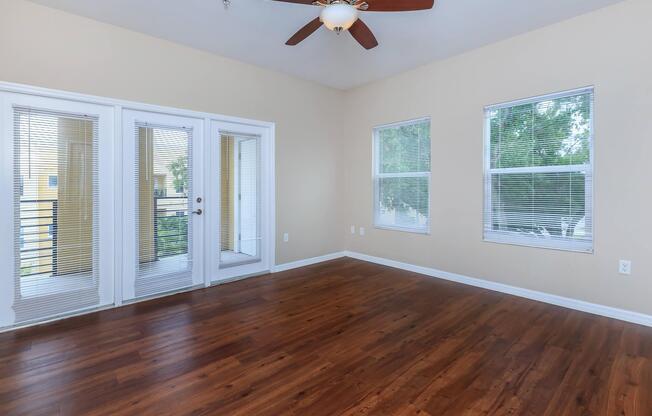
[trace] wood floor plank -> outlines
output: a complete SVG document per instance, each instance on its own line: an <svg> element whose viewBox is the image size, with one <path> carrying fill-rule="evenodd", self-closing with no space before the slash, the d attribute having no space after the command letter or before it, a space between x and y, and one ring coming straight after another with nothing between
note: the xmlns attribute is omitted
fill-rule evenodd
<svg viewBox="0 0 652 416"><path fill-rule="evenodd" d="M0 415L303 415L409 415L432 416L459 415L540 415L652 416L652 328L648 328L347 258L117 308L36 327L0 334Z"/></svg>

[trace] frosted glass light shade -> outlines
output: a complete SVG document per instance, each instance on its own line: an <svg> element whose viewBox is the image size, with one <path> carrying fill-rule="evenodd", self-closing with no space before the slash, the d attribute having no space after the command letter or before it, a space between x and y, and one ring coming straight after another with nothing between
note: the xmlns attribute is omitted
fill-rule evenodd
<svg viewBox="0 0 652 416"><path fill-rule="evenodd" d="M320 19L328 29L336 31L349 29L355 22L358 18L358 10L354 7L348 4L336 3L328 6L323 9L320 16Z"/></svg>

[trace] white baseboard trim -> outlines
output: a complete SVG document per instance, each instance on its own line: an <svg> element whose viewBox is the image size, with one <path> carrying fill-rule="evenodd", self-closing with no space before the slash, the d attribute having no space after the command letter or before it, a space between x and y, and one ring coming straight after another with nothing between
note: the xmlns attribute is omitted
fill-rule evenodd
<svg viewBox="0 0 652 416"><path fill-rule="evenodd" d="M337 252L324 255L296 261L281 264L273 266L272 273L276 273L297 268L319 263L339 258L347 256L343 250L342 252Z"/></svg>
<svg viewBox="0 0 652 416"><path fill-rule="evenodd" d="M345 251L345 256L369 262L418 273L428 276L491 290L576 310L645 326L652 327L652 316L636 312L588 302L509 285L471 277L435 269L401 262L355 252Z"/></svg>

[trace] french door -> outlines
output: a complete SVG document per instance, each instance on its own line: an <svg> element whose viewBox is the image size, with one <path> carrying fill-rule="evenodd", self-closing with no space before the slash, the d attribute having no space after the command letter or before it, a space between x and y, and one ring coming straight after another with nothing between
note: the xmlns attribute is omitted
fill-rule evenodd
<svg viewBox="0 0 652 416"><path fill-rule="evenodd" d="M243 120L231 122L219 121L221 116L129 103L120 103L96 97L45 91L42 96L18 86L15 90L0 89L0 207L5 215L0 215L0 230L6 238L0 238L0 329L36 322L201 286L206 286L269 271L272 265L274 249L274 223L273 124Z"/></svg>
<svg viewBox="0 0 652 416"><path fill-rule="evenodd" d="M271 142L268 129L260 127L240 124L212 121L209 141L210 151L210 169L207 181L210 185L210 205L207 210L209 217L208 260L207 268L211 282L218 282L267 271L271 268L270 244L273 231L271 225Z"/></svg>
<svg viewBox="0 0 652 416"><path fill-rule="evenodd" d="M105 106L17 93L1 93L0 97L2 118L3 178L3 191L0 197L4 215L0 216L0 227L5 235L0 241L0 253L4 260L0 264L0 327L40 320L114 303L114 171L113 108Z"/></svg>
<svg viewBox="0 0 652 416"><path fill-rule="evenodd" d="M254 126L135 111L126 111L123 115L123 183L123 219L124 231L122 295L124 301L200 285L208 285L268 271L271 267L271 237L273 233L271 214L271 145L269 129ZM204 135L204 126L209 126L209 133Z"/></svg>
<svg viewBox="0 0 652 416"><path fill-rule="evenodd" d="M122 299L128 300L150 296L204 284L203 249L204 222L203 175L204 120L200 119L139 111L123 111L123 240Z"/></svg>

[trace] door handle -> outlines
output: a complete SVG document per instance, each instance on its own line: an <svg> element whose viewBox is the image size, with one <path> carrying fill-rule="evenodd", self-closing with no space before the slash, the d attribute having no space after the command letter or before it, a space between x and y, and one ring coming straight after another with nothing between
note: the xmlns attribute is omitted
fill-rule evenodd
<svg viewBox="0 0 652 416"><path fill-rule="evenodd" d="M202 215L203 211L202 209L198 209L196 210L191 212L192 214L201 215Z"/></svg>

